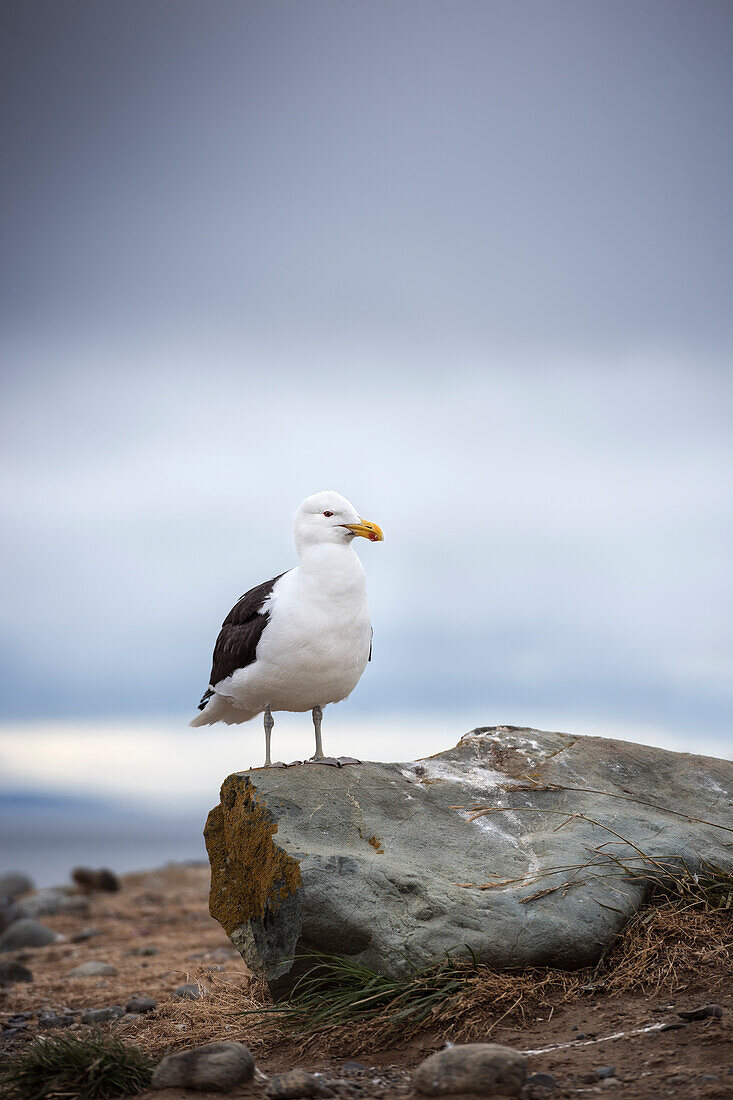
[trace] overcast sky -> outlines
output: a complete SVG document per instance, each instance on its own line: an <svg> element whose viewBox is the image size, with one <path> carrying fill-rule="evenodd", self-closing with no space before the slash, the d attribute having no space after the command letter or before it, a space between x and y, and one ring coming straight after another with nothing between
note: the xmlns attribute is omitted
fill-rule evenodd
<svg viewBox="0 0 733 1100"><path fill-rule="evenodd" d="M189 715L205 686L219 622L242 591L294 564L291 515L304 494L335 487L385 530L385 544L362 544L375 628L374 662L348 705L352 713L473 710L483 722L590 720L663 727L725 746L733 713L731 599L731 354L733 350L731 156L733 9L726 3L361 2L31 0L2 6L0 77L4 107L0 308L3 375L1 449L5 530L0 694L6 719Z"/></svg>

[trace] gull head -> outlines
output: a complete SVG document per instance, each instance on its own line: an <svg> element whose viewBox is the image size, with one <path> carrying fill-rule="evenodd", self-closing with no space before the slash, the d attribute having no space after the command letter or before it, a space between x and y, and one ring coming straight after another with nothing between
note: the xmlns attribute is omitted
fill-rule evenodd
<svg viewBox="0 0 733 1100"><path fill-rule="evenodd" d="M327 490L308 496L301 504L296 512L294 525L295 541L299 552L308 547L324 544L347 544L357 537L364 537L374 542L383 541L383 533L377 524L362 518L351 503L340 494L332 490Z"/></svg>

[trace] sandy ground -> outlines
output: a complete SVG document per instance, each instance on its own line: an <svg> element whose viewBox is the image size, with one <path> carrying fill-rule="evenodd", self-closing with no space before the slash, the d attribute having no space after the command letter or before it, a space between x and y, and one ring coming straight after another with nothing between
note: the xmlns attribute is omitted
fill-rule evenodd
<svg viewBox="0 0 733 1100"><path fill-rule="evenodd" d="M5 958L20 960L33 971L34 981L0 990L0 1050L10 1051L36 1034L36 1015L123 1004L133 996L155 997L159 1007L147 1017L105 1025L156 1052L219 1038L243 1039L251 1044L260 1071L269 1076L297 1065L335 1081L334 1092L345 1097L394 1097L411 1095L410 1072L422 1058L445 1045L439 1033L425 1033L409 1043L390 1049L340 1049L338 1058L319 1056L317 1048L301 1055L292 1043L263 1043L253 1022L217 1010L216 990L226 990L228 1003L238 998L246 1006L252 978L218 924L207 915L208 867L173 866L154 871L124 876L121 892L92 896L87 913L43 918L65 940L44 948L9 953ZM525 1099L602 1095L641 1100L654 1097L733 1098L733 980L719 984L720 974L690 972L672 995L662 987L655 995L606 996L600 989L565 1004L554 1005L521 1024L496 1025L488 1038L529 1053L530 1072L552 1074L557 1084L551 1089L533 1085L525 1090ZM696 1008L713 1000L723 1008L723 1018L708 1018L666 1031L658 1025L680 1024L676 1010ZM105 978L70 978L69 971L90 958L114 964L119 974ZM173 992L183 982L199 982L213 993L202 1001L181 1001ZM8 1030L8 1020L16 1013L34 1013L25 1032ZM238 1100L263 1096L263 1079L230 1095ZM182 1089L143 1093L144 1100L182 1100ZM612 1066L616 1071L609 1085L595 1077L596 1069ZM79 944L72 938L86 928L100 933ZM347 1059L358 1061L364 1068L342 1071ZM141 948L157 948L156 954L137 954ZM79 1023L67 1034L81 1031Z"/></svg>

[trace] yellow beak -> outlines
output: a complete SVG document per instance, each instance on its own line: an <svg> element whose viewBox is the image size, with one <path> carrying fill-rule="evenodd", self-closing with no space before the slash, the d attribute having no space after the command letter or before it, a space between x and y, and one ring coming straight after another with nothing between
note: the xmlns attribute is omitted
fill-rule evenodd
<svg viewBox="0 0 733 1100"><path fill-rule="evenodd" d="M361 519L359 523L343 525L353 532L358 536L364 537L374 542L379 541L384 541L383 533L381 529L377 524Z"/></svg>

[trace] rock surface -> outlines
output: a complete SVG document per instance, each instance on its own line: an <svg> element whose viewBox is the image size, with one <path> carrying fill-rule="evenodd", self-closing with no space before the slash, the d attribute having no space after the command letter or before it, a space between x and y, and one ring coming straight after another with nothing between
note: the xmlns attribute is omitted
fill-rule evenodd
<svg viewBox="0 0 733 1100"><path fill-rule="evenodd" d="M349 955L383 973L405 970L405 957L418 966L445 958L446 951L473 951L496 966L550 965L571 967L592 964L648 894L650 865L640 852L664 865L700 867L700 856L729 869L733 866L733 763L596 737L578 737L507 726L474 730L449 751L412 763L367 763L338 769L307 763L299 767L255 770L231 775L222 786L220 805L211 810L205 832L212 870L210 909L252 969L266 976L276 994L287 988L294 953L319 951ZM628 882L614 859L643 873ZM496 811L470 820L473 812L483 807Z"/></svg>
<svg viewBox="0 0 733 1100"><path fill-rule="evenodd" d="M45 946L56 941L57 936L52 930L32 918L23 918L13 922L7 929L0 938L0 952L6 952L27 947L36 947Z"/></svg>
<svg viewBox="0 0 733 1100"><path fill-rule="evenodd" d="M151 1082L153 1090L174 1087L187 1088L202 1091L227 1091L252 1079L254 1072L254 1060L248 1048L244 1044L233 1042L223 1042L210 1044L166 1056L155 1069Z"/></svg>
<svg viewBox="0 0 733 1100"><path fill-rule="evenodd" d="M423 1094L432 1096L461 1093L469 1093L490 1096L514 1097L521 1093L527 1074L527 1058L519 1052L508 1047L495 1044L476 1043L454 1046L437 1052L426 1059L417 1067L413 1079L414 1088Z"/></svg>

